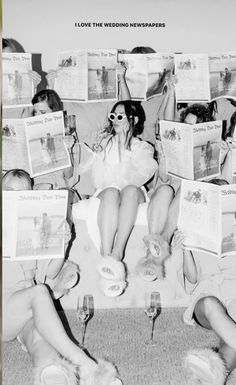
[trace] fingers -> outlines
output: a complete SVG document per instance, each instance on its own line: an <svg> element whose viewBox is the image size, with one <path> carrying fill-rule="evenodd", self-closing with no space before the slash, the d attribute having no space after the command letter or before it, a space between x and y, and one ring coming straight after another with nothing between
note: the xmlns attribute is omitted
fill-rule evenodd
<svg viewBox="0 0 236 385"><path fill-rule="evenodd" d="M35 87L39 86L38 85L41 81L41 76L35 71L30 70L29 73L28 71L29 76L34 84Z"/></svg>

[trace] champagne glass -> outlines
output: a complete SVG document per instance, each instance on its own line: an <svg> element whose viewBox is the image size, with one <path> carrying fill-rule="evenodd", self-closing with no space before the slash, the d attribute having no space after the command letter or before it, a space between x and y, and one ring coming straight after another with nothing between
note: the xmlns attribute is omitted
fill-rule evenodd
<svg viewBox="0 0 236 385"><path fill-rule="evenodd" d="M159 292L152 292L149 298L148 299L147 305L145 308L145 314L149 319L151 323L151 332L150 339L146 341L146 344L151 345L155 345L156 343L153 339L154 329L156 317L160 315L161 311L161 307L160 294Z"/></svg>
<svg viewBox="0 0 236 385"><path fill-rule="evenodd" d="M77 317L78 319L81 323L82 329L82 333L81 346L84 347L84 343L86 330L88 320L92 318L94 313L94 300L92 295L84 295L83 302L82 306L80 308L80 301L78 297L77 310Z"/></svg>

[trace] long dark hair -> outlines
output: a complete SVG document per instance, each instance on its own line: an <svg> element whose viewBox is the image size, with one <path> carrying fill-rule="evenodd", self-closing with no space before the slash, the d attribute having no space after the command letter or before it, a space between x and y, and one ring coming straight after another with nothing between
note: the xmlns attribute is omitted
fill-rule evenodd
<svg viewBox="0 0 236 385"><path fill-rule="evenodd" d="M230 119L230 124L226 131L224 140L225 139L228 137L233 137L235 132L236 122L236 110L232 115Z"/></svg>
<svg viewBox="0 0 236 385"><path fill-rule="evenodd" d="M189 106L181 112L180 117L180 121L183 122L184 122L188 114L192 114L196 116L197 118L196 124L197 123L201 123L213 121L215 120L214 118L212 109L208 106L201 104L194 104Z"/></svg>
<svg viewBox="0 0 236 385"><path fill-rule="evenodd" d="M63 103L61 100L59 96L55 91L50 89L45 89L47 90L43 90L34 95L32 102L33 105L37 103L46 101L49 107L52 111L52 112L63 111Z"/></svg>
<svg viewBox="0 0 236 385"><path fill-rule="evenodd" d="M136 137L138 135L142 134L142 133L144 129L144 123L146 119L145 113L143 108L140 103L141 102L130 100L126 100L124 101L120 101L115 104L111 109L111 113L115 112L117 106L122 105L124 106L125 113L127 117L129 123L130 129L128 133L127 132L127 137L129 134L128 147L130 150L130 145L131 143L132 137ZM104 133L106 132L111 135L111 139L108 142L116 135L116 133L113 126L113 122L109 121L108 125L104 128ZM137 116L138 120L135 124L135 117Z"/></svg>

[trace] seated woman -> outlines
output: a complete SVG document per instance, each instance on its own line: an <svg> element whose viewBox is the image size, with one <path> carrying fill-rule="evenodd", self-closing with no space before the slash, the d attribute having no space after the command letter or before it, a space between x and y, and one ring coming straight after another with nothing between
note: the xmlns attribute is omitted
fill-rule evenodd
<svg viewBox="0 0 236 385"><path fill-rule="evenodd" d="M63 111L63 104L60 98L57 93L53 90L47 89L48 90L43 90L39 92L34 96L32 100L33 110L33 115L36 116L53 112L59 111ZM41 176L35 177L35 184L48 183L52 184L54 189L66 187L71 187L70 179L72 178L74 169L73 164L73 158L71 149L74 143L74 139L66 137L66 144L70 153L71 160L72 166L65 169L52 172Z"/></svg>
<svg viewBox="0 0 236 385"><path fill-rule="evenodd" d="M157 164L153 157L154 150L152 146L146 142L139 139L136 136L142 133L145 119L144 110L138 102L128 100L116 103L108 116L109 120L109 124L103 131L99 149L101 151L91 153L91 158L84 166L81 162L81 170L91 169L92 173L92 177L94 185L96 189L95 197L100 201L97 220L101 241L101 255L104 257L98 267L98 270L101 276L101 286L105 294L109 296L116 296L121 294L124 290L126 286L125 277L125 267L121 260L124 258L125 248L136 219L139 204L147 200L143 186L154 174L157 168Z"/></svg>
<svg viewBox="0 0 236 385"><path fill-rule="evenodd" d="M18 337L23 349L29 353L33 362L34 370L34 384L47 385L53 385L57 384L68 385L77 384L78 376L80 380L80 385L118 385L122 383L117 377L116 369L110 363L103 361L98 361L98 363L90 357L69 338L57 313L46 284L39 284L35 285L35 276L36 262L35 260L19 262L4 260L3 267L3 340L8 342ZM9 191L32 190L32 181L28 174L22 170L12 170L3 176L3 189ZM52 278L58 275L62 267L64 260L51 260L47 267L46 276Z"/></svg>
<svg viewBox="0 0 236 385"><path fill-rule="evenodd" d="M214 332L219 339L219 348L217 352L213 349L206 348L202 349L194 349L189 351L185 359L186 368L192 375L191 380L198 384L220 385L224 385L227 378L227 384L235 383L230 374L236 367L236 263L235 254L221 258L208 254L195 251L186 250L183 245L184 239L184 235L180 231L176 231L173 240L173 248L182 249L181 257L182 261L181 269L185 279L195 285L190 297L190 302L183 316L184 322L189 325L197 324L205 328ZM228 183L221 180L212 180L211 183L223 185Z"/></svg>
<svg viewBox="0 0 236 385"><path fill-rule="evenodd" d="M144 237L144 242L147 248L147 255L138 262L137 270L142 278L149 281L153 281L157 278L163 278L164 274L164 262L170 255L170 251L169 246L173 235L177 225L180 191L180 181L166 174L166 170L165 159L162 147L161 142L157 140L158 162L158 169L156 177L155 175L154 188L150 192L150 200L147 213L149 234ZM200 104L193 104L185 109L181 114L181 121L184 123L193 124L211 121L214 120L211 111L208 106Z"/></svg>

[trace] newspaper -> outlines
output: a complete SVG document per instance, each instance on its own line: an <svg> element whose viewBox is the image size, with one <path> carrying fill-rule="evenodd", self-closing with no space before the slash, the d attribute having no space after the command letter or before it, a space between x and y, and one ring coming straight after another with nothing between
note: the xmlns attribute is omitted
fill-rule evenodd
<svg viewBox="0 0 236 385"><path fill-rule="evenodd" d="M222 97L229 98L236 98L236 52L226 52L228 53L204 54L176 54L174 57L175 67L175 71L177 82L175 86L176 92L176 101L185 103L192 102L208 102Z"/></svg>
<svg viewBox="0 0 236 385"><path fill-rule="evenodd" d="M222 127L222 121L216 121L191 125L185 123L181 123L170 121L160 121L160 133L164 154L166 161L166 169L168 174L177 178L195 180L206 180L220 175L220 148L219 143L221 139Z"/></svg>
<svg viewBox="0 0 236 385"><path fill-rule="evenodd" d="M180 209L178 221L178 227L185 235L185 245L187 249L197 250L212 254L218 257L223 257L227 255L232 255L236 253L236 184L220 186L208 183L189 181L182 181L181 187L180 204Z"/></svg>
<svg viewBox="0 0 236 385"><path fill-rule="evenodd" d="M55 89L63 101L87 102L117 100L118 96L117 69L117 50L111 49L85 49L81 50L77 50L60 52L58 55L58 75L55 81Z"/></svg>
<svg viewBox="0 0 236 385"><path fill-rule="evenodd" d="M8 108L30 106L32 98L34 94L34 86L32 81L29 75L29 71L32 70L31 54L27 53L2 53L2 89L3 87L2 96L2 104L3 108Z"/></svg>
<svg viewBox="0 0 236 385"><path fill-rule="evenodd" d="M56 190L54 191L3 191L3 256L15 260L45 259L48 258L64 258L64 231L67 209L68 192L65 190Z"/></svg>
<svg viewBox="0 0 236 385"><path fill-rule="evenodd" d="M35 177L69 167L71 166L70 157L66 146L64 142L65 133L64 128L64 120L62 111L46 114L34 117L23 119L3 119L3 170L7 170L15 168L21 168L30 173L31 177Z"/></svg>
<svg viewBox="0 0 236 385"><path fill-rule="evenodd" d="M174 55L166 53L155 53L151 54L119 54L119 61L124 63L127 69L126 74L126 79L127 83L131 96L132 100L141 100L139 101L147 100L157 95L162 94L169 76L173 68L174 60Z"/></svg>

